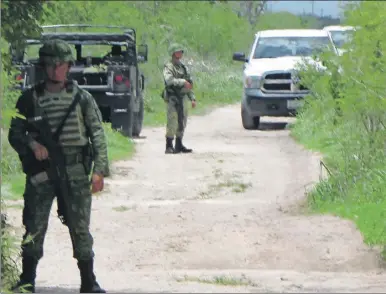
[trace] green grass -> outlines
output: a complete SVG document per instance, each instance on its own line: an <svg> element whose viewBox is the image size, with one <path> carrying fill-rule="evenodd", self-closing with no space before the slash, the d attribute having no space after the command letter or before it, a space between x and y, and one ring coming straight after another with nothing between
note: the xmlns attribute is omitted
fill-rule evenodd
<svg viewBox="0 0 386 294"><path fill-rule="evenodd" d="M331 76L309 70L304 79L305 84L311 88L313 94L307 97L305 106L300 113L296 122L291 128L292 136L308 148L322 153L324 162L329 170L329 177L318 184L314 190L309 194L308 203L312 211L316 213L326 213L352 220L361 232L367 244L385 246L386 242L386 127L386 104L384 99L386 88L384 82L378 79L382 74L386 60L385 56L377 57L374 53L378 47L377 40L386 41L383 23L386 18L386 3L376 2L361 2L359 10L353 9L347 12L347 24L364 27L368 22L372 22L372 30L359 30L349 48L353 50L338 60L344 74L339 75L336 67L330 63ZM332 57L324 59L328 64Z"/></svg>
<svg viewBox="0 0 386 294"><path fill-rule="evenodd" d="M327 166L331 174L327 180L320 182L310 194L308 200L309 207L316 213L324 213L331 214L352 220L363 235L365 242L370 245L386 245L386 167L386 160L384 155L376 156L376 160L370 160L363 162L364 166L358 166L355 160L347 158L353 158L350 148L345 148L346 144L341 145L343 136L347 137L348 131L333 136L327 139L325 131L317 131L318 128L322 129L327 124L321 124L319 120L312 123L302 116L296 123L292 131L296 139L307 147L312 150L320 151L323 155L323 161ZM374 152L374 155L379 152L368 150L364 151L369 156ZM369 139L367 136L363 136L362 140L357 142L360 144ZM312 137L308 135L312 127L315 133ZM304 116L310 113L305 112ZM327 145L326 146L326 142L331 142ZM334 134L330 128L331 134Z"/></svg>
<svg viewBox="0 0 386 294"><path fill-rule="evenodd" d="M25 185L25 174L21 173L18 173L14 175L10 175L5 178L5 183L4 185L9 187L9 189L8 193L2 193L2 195L5 199L10 200L18 200L23 198L24 189Z"/></svg>
<svg viewBox="0 0 386 294"><path fill-rule="evenodd" d="M244 193L248 188L252 187L252 183L243 181L241 175L233 173L230 174L224 173L221 169L217 168L213 170L214 179L213 183L209 184L206 190L199 192L198 198L203 199L209 199L214 198L220 196L221 192L227 191L231 191L234 193Z"/></svg>
<svg viewBox="0 0 386 294"><path fill-rule="evenodd" d="M121 160L129 158L134 154L135 150L135 146L133 141L129 138L122 136L118 131L112 130L110 124L104 124L104 128L107 140L108 155L109 161L114 161Z"/></svg>
<svg viewBox="0 0 386 294"><path fill-rule="evenodd" d="M345 171L343 166L338 164L343 157L341 152L331 147L324 147L324 140L318 145L315 140L303 135L299 129L303 123L300 120L294 129L294 132L298 132L297 139L311 149L320 151L324 156L323 160L332 171L332 176L318 184L314 190L310 193L308 200L309 207L316 213L323 213L332 214L344 218L352 220L363 235L365 242L370 245L386 245L386 182L385 171L386 162L385 158L380 158L380 164L368 166L368 170L362 172L357 169L352 167Z"/></svg>
<svg viewBox="0 0 386 294"><path fill-rule="evenodd" d="M364 147L370 138L358 130L358 126L353 121L347 121L344 126L328 128L329 122L319 120L312 113L312 106L301 115L292 130L294 137L310 149L320 151L324 156L323 161L327 166L331 174L328 179L319 183L309 196L309 207L316 213L328 213L352 220L363 234L365 242L370 245L386 245L386 175L386 159L379 141L378 148ZM362 138L355 140L350 136L354 136L355 130L361 133ZM363 157L362 162L357 162L359 157Z"/></svg>
<svg viewBox="0 0 386 294"><path fill-rule="evenodd" d="M222 275L220 276L216 276L212 278L206 278L194 277L186 275L182 278L175 279L179 282L192 282L222 286L238 287L243 286L256 286L256 284L254 283L249 279L244 276L240 278Z"/></svg>
<svg viewBox="0 0 386 294"><path fill-rule="evenodd" d="M135 209L135 207L129 207L124 205L120 205L122 206L113 207L113 210L119 212L124 212Z"/></svg>

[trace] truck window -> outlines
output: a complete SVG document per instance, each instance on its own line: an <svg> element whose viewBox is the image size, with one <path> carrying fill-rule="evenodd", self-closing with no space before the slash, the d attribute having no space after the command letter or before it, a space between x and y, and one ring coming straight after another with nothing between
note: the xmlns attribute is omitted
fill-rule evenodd
<svg viewBox="0 0 386 294"><path fill-rule="evenodd" d="M348 42L349 42L352 36L352 31L348 30L344 31L330 31L331 36L336 47L340 49Z"/></svg>
<svg viewBox="0 0 386 294"><path fill-rule="evenodd" d="M332 50L332 45L330 40L327 36L319 37L284 37L262 37L258 40L253 56L254 59L267 58L275 58L289 56L311 56L322 52L326 50Z"/></svg>
<svg viewBox="0 0 386 294"><path fill-rule="evenodd" d="M37 44L27 44L27 45L24 50L23 61L23 62L27 63L31 61L37 61L39 58L39 50L42 45L41 43ZM72 45L71 44L72 52L72 53L75 59L76 56L76 51L74 46Z"/></svg>

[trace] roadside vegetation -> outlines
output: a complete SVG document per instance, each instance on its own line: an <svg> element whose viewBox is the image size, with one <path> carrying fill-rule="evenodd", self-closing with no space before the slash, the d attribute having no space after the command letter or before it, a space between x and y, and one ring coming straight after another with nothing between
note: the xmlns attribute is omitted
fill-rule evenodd
<svg viewBox="0 0 386 294"><path fill-rule="evenodd" d="M10 70L10 59L8 53L9 42L16 42L39 32L38 24L58 24L81 23L119 25L132 27L137 30L138 44L145 43L149 45L149 62L141 66L146 78L145 107L145 126L163 125L165 121L165 106L160 96L160 92L163 87L162 68L165 61L170 58L166 52L170 42L177 42L186 46L185 62L191 69L195 83L195 92L198 102L197 108L191 111L191 114L201 114L214 107L239 101L241 96L242 84L241 74L243 66L232 62L232 53L236 51L248 52L255 32L261 29L290 28L321 28L321 23L310 15L302 18L288 13L270 13L247 15L239 11L241 6L238 2L208 1L131 1L127 2L113 1L44 1L36 0L15 2L8 0L3 0L2 5L2 36L1 43L2 61L1 92L2 108L1 135L2 149L1 172L3 200L21 199L24 186L24 178L17 155L9 145L7 138L7 130L16 100L20 93L9 90L14 76ZM9 257L14 256L13 243L8 230L2 228L2 272L2 294L12 281L17 271L15 264ZM128 158L134 151L134 144L113 130L106 123L105 128L107 136L110 160ZM6 206L2 201L1 206L2 213L6 213Z"/></svg>
<svg viewBox="0 0 386 294"><path fill-rule="evenodd" d="M386 97L385 71L386 58L384 51L386 47L386 33L384 29L384 22L386 18L386 3L379 1L370 2L364 1L357 5L346 10L345 24L362 27L354 36L352 44L347 47L350 51L337 60L324 58L332 72L332 76L310 71L306 73L304 83L311 89L313 94L307 97L305 105L292 130L293 136L310 149L321 151L324 156L322 168L329 177L319 183L309 197L309 205L317 212L331 213L354 221L364 237L365 242L370 245L386 246ZM339 74L337 64L341 65L341 74Z"/></svg>

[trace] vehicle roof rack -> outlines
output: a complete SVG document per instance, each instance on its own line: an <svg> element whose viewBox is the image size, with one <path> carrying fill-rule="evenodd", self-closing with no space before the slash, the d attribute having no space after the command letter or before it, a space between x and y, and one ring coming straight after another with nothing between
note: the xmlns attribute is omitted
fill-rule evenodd
<svg viewBox="0 0 386 294"><path fill-rule="evenodd" d="M131 34L135 37L136 37L136 33L135 29L128 27L123 26L107 25L100 25L82 24L59 24L55 25L45 25L40 27L43 29L55 29L55 32L57 29L68 28L101 28L118 29L122 30L125 34Z"/></svg>

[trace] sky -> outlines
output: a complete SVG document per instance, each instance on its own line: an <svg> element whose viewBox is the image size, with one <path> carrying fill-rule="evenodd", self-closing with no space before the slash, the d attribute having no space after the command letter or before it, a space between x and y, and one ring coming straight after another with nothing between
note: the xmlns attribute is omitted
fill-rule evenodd
<svg viewBox="0 0 386 294"><path fill-rule="evenodd" d="M287 11L296 14L301 14L304 10L306 14L312 12L312 2L314 2L314 13L317 15L330 15L333 17L338 17L342 11L339 7L341 1L268 1L268 9L275 11Z"/></svg>

